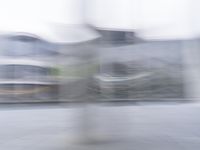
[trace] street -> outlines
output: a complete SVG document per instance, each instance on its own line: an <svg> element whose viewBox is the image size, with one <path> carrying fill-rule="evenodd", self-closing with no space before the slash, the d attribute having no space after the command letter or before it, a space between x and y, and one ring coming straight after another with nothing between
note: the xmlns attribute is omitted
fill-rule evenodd
<svg viewBox="0 0 200 150"><path fill-rule="evenodd" d="M84 133L81 133L81 127L80 123L83 118L83 109L78 106L74 106L38 107L24 107L10 108L5 106L0 109L0 150L77 150L81 149L94 150L134 150L132 149L141 150L199 150L200 144L200 121L199 117L200 113L200 108L199 104L184 104L166 105L162 104L156 105L133 105L123 106L101 105L94 105L88 106L92 114L89 121L91 127L88 131L98 141L89 143L81 141L84 137ZM98 142L99 136L101 140Z"/></svg>

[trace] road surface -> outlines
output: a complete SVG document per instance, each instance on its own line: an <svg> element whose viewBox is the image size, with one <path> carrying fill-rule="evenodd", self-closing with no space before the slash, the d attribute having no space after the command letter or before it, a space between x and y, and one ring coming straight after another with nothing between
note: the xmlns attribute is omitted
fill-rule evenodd
<svg viewBox="0 0 200 150"><path fill-rule="evenodd" d="M200 146L200 104L177 104L175 105L166 105L126 106L96 105L90 106L93 113L91 121L91 129L89 132L98 140L95 142L83 142L79 136L83 136L80 131L80 122L83 116L83 108L69 106L43 107L36 106L34 107L16 107L5 106L0 108L0 149L3 150L81 150L135 150L199 150Z"/></svg>

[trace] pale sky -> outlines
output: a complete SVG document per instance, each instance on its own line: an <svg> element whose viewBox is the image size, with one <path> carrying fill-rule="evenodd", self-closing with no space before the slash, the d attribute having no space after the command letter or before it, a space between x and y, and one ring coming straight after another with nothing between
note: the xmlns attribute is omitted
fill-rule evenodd
<svg viewBox="0 0 200 150"><path fill-rule="evenodd" d="M199 6L200 2L197 0L0 0L0 31L12 31L31 32L35 31L40 32L47 32L46 26L49 22L52 23L78 24L82 24L86 21L98 27L105 28L111 28L125 30L133 30L140 36L144 38L155 39L167 39L188 38L198 36L200 32Z"/></svg>

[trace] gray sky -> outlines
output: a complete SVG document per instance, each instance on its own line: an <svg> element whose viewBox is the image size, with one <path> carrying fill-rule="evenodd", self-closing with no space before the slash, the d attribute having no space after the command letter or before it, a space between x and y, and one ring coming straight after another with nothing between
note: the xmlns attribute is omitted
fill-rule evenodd
<svg viewBox="0 0 200 150"><path fill-rule="evenodd" d="M84 23L83 18L90 23L98 27L107 28L112 28L126 30L133 30L137 32L139 36L144 37L142 38L158 39L189 38L194 37L199 35L200 25L199 9L198 7L200 3L198 0L0 0L0 31L23 31L27 32L32 31L38 32L45 31L48 24L49 23L79 24ZM86 5L85 9L82 8ZM85 11L83 16L83 10Z"/></svg>

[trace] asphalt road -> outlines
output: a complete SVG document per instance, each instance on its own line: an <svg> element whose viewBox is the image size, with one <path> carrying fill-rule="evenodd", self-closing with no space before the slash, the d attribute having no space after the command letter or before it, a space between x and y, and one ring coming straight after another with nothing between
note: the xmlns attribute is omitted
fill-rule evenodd
<svg viewBox="0 0 200 150"><path fill-rule="evenodd" d="M145 150L200 150L200 104L178 104L176 105L166 105L130 106L99 106L95 105L89 106L89 110L78 107L63 107L58 106L54 107L25 107L9 108L5 106L0 109L0 150L81 150ZM80 127L80 122L84 120L86 121ZM88 119L87 114L92 114ZM87 139L87 132L90 133Z"/></svg>

